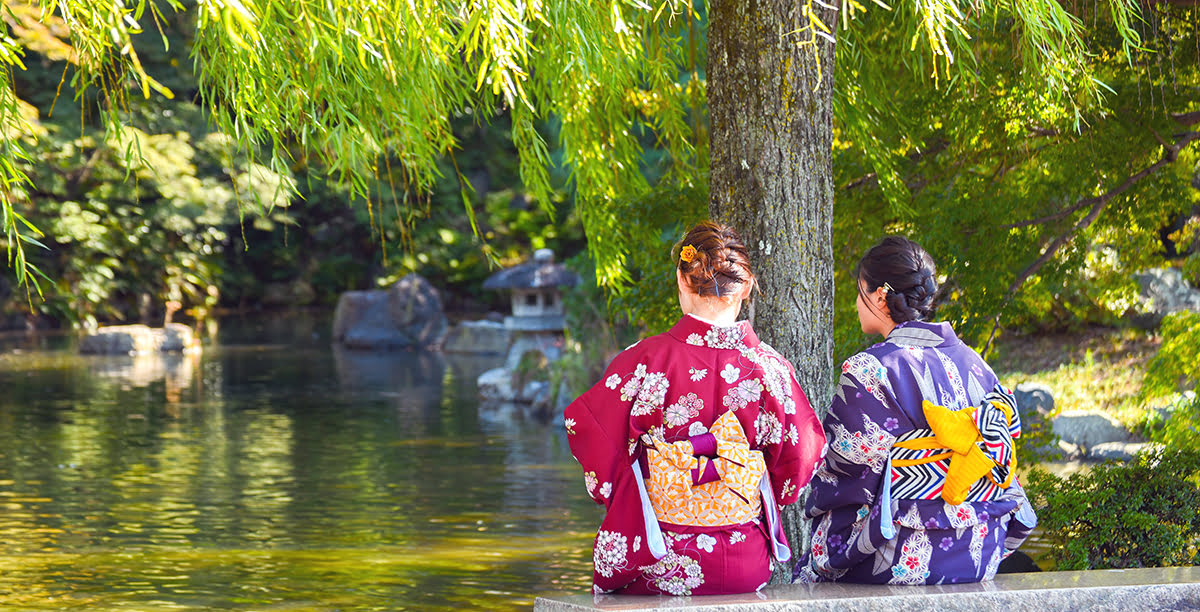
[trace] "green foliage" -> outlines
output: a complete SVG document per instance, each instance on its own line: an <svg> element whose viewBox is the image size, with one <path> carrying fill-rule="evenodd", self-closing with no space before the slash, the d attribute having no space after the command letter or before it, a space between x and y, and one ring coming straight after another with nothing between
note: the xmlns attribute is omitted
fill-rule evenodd
<svg viewBox="0 0 1200 612"><path fill-rule="evenodd" d="M1198 8L1171 6L1144 9L1129 5L1115 13L1103 5L1074 6L1075 18L1087 25L1078 44L1089 52L1087 71L1105 84L1103 106L1079 106L1047 89L1027 86L1021 47L1012 40L1024 34L1019 21L998 20L992 29L972 30L975 62L961 67L967 74L938 88L902 85L912 67L875 64L875 53L902 55L907 42L871 19L862 20L853 35L868 37L870 51L839 47L838 70L849 69L858 81L839 90L834 169L838 188L834 220L834 246L839 288L851 295L850 271L864 250L887 233L905 233L927 248L938 263L945 285L939 317L952 322L964 338L982 348L998 315L1003 328L1027 331L1069 330L1089 324L1121 324L1137 305L1133 272L1163 264L1165 251L1160 232L1200 205L1200 191L1192 185L1200 151L1194 141L1176 150L1168 149L1194 129L1179 118L1198 109L1194 89L1200 86ZM853 329L853 308L838 310L837 327ZM888 93L883 103L858 98L868 86ZM849 341L852 332L834 334Z"/></svg>
<svg viewBox="0 0 1200 612"><path fill-rule="evenodd" d="M1200 400L1193 392L1174 396L1169 404L1158 410L1149 410L1146 415L1146 420L1143 424L1143 433L1147 438L1168 448L1183 449L1200 452L1200 431L1196 431L1200 425Z"/></svg>
<svg viewBox="0 0 1200 612"><path fill-rule="evenodd" d="M608 364L617 353L636 342L646 331L645 326L630 322L621 311L612 310L601 287L596 282L595 267L586 252L567 260L566 265L580 275L581 283L564 291L564 305L566 324L566 341L560 359L550 365L550 379L554 402L558 401L557 394L564 391L571 397L577 397L599 380Z"/></svg>
<svg viewBox="0 0 1200 612"><path fill-rule="evenodd" d="M663 242L655 232L625 232L628 223L655 224L622 215L627 206L665 192L702 193L707 181L704 33L707 17L702 4L672 0L651 4L623 0L461 3L427 0L412 4L357 0L341 2L260 0L187 6L171 1L109 6L89 0L58 0L25 23L58 23L69 32L77 100L97 94L107 130L123 122L124 86L143 95L172 93L171 83L146 68L150 52L136 44L144 21L153 21L166 41L186 27L202 99L218 132L233 135L240 153L285 177L296 160L344 183L359 202L387 201L393 191L435 194L439 177L460 174L443 166L444 156L466 144L453 125L454 118L468 113L486 123L507 111L520 179L536 204L548 209L554 201L550 165L567 167L599 281L619 292L640 282L639 256ZM889 201L904 209L903 155L926 138L911 121L891 122L911 109L892 101L895 69L918 76L917 89L926 89L926 79L960 88L991 83L995 42L981 48L977 38L1007 41L998 59L1011 72L1001 86L1023 87L1036 117L1051 115L1075 121L1100 89L1081 20L1052 1L991 3L986 9L950 0L891 8L845 3L841 24L822 24L805 4L806 25L791 34L799 45L811 45L841 25L838 112L844 133L880 179ZM1141 41L1131 26L1135 4L1112 0L1103 4L1119 47L1127 51ZM6 216L11 256L22 257L19 247L19 219ZM381 188L379 162L394 166L398 176ZM553 122L557 153L537 126L543 121ZM21 160L14 138L0 159ZM33 43L10 39L11 57ZM23 180L0 165L0 175L11 184ZM475 229L475 212L468 202L465 213ZM110 61L120 70L104 71Z"/></svg>
<svg viewBox="0 0 1200 612"><path fill-rule="evenodd" d="M1148 365L1144 385L1144 394L1148 396L1167 395L1179 390L1193 387L1200 379L1200 364L1196 360L1197 348L1200 344L1200 313L1188 311L1180 311L1169 314L1163 319L1160 330L1162 341L1160 349Z"/></svg>
<svg viewBox="0 0 1200 612"><path fill-rule="evenodd" d="M37 188L26 195L38 206L19 205L14 209L38 226L46 228L48 249L30 253L30 261L53 274L51 283L43 285L44 299L31 304L37 311L58 320L79 324L94 324L98 319L127 318L141 311L144 294L155 308L167 299L203 305L217 283L228 233L243 217L284 220L292 181L231 152L227 137L190 131L204 122L195 106L179 103L164 113L172 119L156 121L157 133L126 126L109 132L86 131L81 137L60 126L48 123L49 133L34 151L36 162L24 168ZM263 202L263 209L246 209L240 202Z"/></svg>
<svg viewBox="0 0 1200 612"><path fill-rule="evenodd" d="M1049 555L1058 570L1067 570L1200 565L1200 488L1200 451L1174 449L1144 453L1128 464L1107 464L1063 478L1035 469L1027 480L1027 490L1036 507L1043 537L1050 545Z"/></svg>

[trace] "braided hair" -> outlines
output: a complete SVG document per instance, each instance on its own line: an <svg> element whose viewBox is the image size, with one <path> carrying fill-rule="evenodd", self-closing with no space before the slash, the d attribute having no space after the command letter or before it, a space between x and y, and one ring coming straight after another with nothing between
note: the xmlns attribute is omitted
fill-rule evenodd
<svg viewBox="0 0 1200 612"><path fill-rule="evenodd" d="M746 283L756 285L756 277L751 267L747 249L740 237L732 227L705 220L692 227L674 249L677 265L688 288L697 295L704 297L717 297L731 295L742 289Z"/></svg>
<svg viewBox="0 0 1200 612"><path fill-rule="evenodd" d="M938 289L935 263L929 254L918 244L901 236L889 236L867 251L858 264L855 276L863 282L859 285L860 295L873 292L886 285L891 289L886 292L886 302L892 321L896 323L927 320L935 309L934 299Z"/></svg>

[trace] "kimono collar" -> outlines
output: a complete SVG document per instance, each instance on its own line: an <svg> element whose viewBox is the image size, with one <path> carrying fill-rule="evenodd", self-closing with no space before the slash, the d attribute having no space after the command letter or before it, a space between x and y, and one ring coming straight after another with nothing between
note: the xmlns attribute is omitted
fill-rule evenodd
<svg viewBox="0 0 1200 612"><path fill-rule="evenodd" d="M691 315L684 315L671 329L668 333L677 340L695 346L706 346L710 348L725 349L740 349L757 347L759 341L749 322L744 320L727 327L718 326L701 320Z"/></svg>
<svg viewBox="0 0 1200 612"><path fill-rule="evenodd" d="M918 321L910 321L898 324L887 337L885 343L901 346L926 348L953 345L961 342L949 323L944 322L934 323Z"/></svg>

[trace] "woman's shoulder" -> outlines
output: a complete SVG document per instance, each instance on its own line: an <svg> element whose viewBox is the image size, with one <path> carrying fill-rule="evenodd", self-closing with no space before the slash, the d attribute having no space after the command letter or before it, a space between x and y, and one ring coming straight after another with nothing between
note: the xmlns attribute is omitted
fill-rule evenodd
<svg viewBox="0 0 1200 612"><path fill-rule="evenodd" d="M641 339L628 346L617 354L610 363L609 368L625 366L631 364L635 365L651 356L661 356L663 352L678 344L668 333L661 333Z"/></svg>

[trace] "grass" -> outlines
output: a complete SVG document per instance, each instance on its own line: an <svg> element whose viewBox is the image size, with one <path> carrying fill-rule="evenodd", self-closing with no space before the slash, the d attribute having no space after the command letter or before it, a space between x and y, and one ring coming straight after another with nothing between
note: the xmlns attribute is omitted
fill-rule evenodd
<svg viewBox="0 0 1200 612"><path fill-rule="evenodd" d="M1150 332L1130 329L1090 328L1080 334L1017 336L1002 338L989 362L1003 383L1010 387L1026 382L1041 383L1052 390L1056 411L1099 411L1110 415L1132 428L1143 422L1146 407L1167 403L1163 398L1141 399L1140 394L1147 363L1158 349L1162 339Z"/></svg>

